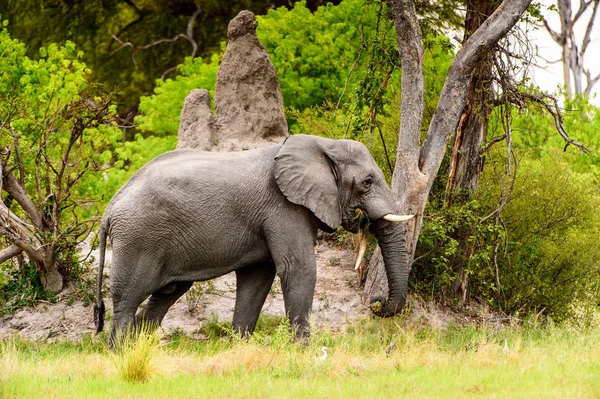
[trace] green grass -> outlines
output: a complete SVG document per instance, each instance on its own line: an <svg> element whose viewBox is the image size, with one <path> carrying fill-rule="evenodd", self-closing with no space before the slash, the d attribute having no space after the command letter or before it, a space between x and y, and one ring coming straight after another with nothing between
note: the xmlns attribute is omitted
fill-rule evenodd
<svg viewBox="0 0 600 399"><path fill-rule="evenodd" d="M391 320L367 319L355 324L343 334L321 331L315 332L308 347L290 343L287 324L263 323L264 327L247 342L232 336L199 341L176 335L159 340L144 338L142 362L132 363L149 372L142 378L128 378L119 368L118 353L109 352L102 338L88 337L80 342L45 344L13 339L0 343L0 397L19 398L87 397L152 398L222 397L249 398L311 398L334 397L370 398L425 397L445 398L468 397L598 397L600 390L600 333L597 329L581 330L552 326L509 327L497 330L491 327L453 327L440 331L413 325L399 318ZM324 362L317 359L322 345L328 348L329 356Z"/></svg>

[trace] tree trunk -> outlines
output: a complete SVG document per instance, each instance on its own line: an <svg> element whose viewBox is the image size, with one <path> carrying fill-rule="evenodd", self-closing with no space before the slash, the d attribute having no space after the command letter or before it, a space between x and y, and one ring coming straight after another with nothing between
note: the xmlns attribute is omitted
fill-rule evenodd
<svg viewBox="0 0 600 399"><path fill-rule="evenodd" d="M405 0L389 0L395 27L402 70L402 77L399 142L396 157L396 165L392 179L392 189L397 198L399 214L413 214L417 216L406 223L405 234L410 267L414 258L414 253L422 225L422 218L428 196L443 159L449 139L454 131L466 106L468 91L463 82L470 82L475 68L483 55L515 25L532 0L505 0L497 9L469 39L457 53L451 65L435 111L424 141L420 146L421 125L424 106L423 61L423 47L421 33L413 1ZM380 251L376 251L371 261L364 291L365 298L377 296L387 296L387 283Z"/></svg>
<svg viewBox="0 0 600 399"><path fill-rule="evenodd" d="M447 208L451 203L458 204L467 202L477 190L483 165L481 154L482 145L487 137L488 125L488 117L490 112L489 103L491 99L492 60L493 52L488 52L482 56L480 63L475 68L471 82L466 107L461 116L456 130L449 171L445 204ZM460 251L454 260L457 276L452 285L453 292L465 302L468 285L468 277L465 271L465 267L472 254L473 247L467 240L472 231L472 226L462 226L456 233L455 237L460 244ZM484 0L469 0L467 4L467 12L465 20L465 41L472 35L495 10L495 3Z"/></svg>
<svg viewBox="0 0 600 399"><path fill-rule="evenodd" d="M573 12L571 0L557 0L557 6L556 10L560 20L560 31L554 31L550 26L547 20L544 18L544 24L548 32L552 38L561 48L561 60L563 71L563 81L567 98L571 98L573 94L591 93L592 88L600 79L600 74L593 77L590 71L584 67L585 55L591 40L591 35L595 21L600 0L581 1L577 10ZM592 11L587 23L583 40L579 44L575 34L575 26L591 5ZM586 77L586 88L583 87L583 78Z"/></svg>

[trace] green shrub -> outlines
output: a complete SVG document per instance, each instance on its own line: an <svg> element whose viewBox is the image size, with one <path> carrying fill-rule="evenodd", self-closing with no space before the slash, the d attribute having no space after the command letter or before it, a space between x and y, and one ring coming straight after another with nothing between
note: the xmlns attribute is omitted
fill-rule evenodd
<svg viewBox="0 0 600 399"><path fill-rule="evenodd" d="M202 58L186 58L183 64L179 65L178 69L179 75L175 79L157 80L153 95L140 97L139 109L142 114L134 118L141 132L150 132L155 135L176 135L178 131L181 111L186 97L192 89L200 88L208 90L212 98L214 98L214 89L216 82L216 76L222 55L222 53L217 53L212 56L209 62L205 62Z"/></svg>
<svg viewBox="0 0 600 399"><path fill-rule="evenodd" d="M597 240L600 235L600 198L598 194L598 183L591 173L575 173L561 153L550 153L541 159L526 159L521 162L513 193L502 213L507 230L507 244L503 255L499 260L499 278L504 290L498 302L501 308L510 312L527 310L549 315L556 320L574 319L584 321L589 318L600 302L600 247ZM489 186L493 180L486 183L492 191L498 187Z"/></svg>
<svg viewBox="0 0 600 399"><path fill-rule="evenodd" d="M447 208L436 208L430 203L426 210L410 279L412 288L425 295L440 299L455 300L451 285L458 276L457 271L460 266L468 276L469 296L488 302L493 302L499 289L496 283L493 263L497 244L504 239L505 231L498 225L493 217L484 218L493 211L493 199L481 194L474 199L464 204L451 206Z"/></svg>

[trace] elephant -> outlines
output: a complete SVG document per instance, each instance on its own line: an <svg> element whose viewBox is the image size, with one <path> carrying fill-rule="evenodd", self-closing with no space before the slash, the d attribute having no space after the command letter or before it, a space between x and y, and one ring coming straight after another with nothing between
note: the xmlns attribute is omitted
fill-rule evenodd
<svg viewBox="0 0 600 399"><path fill-rule="evenodd" d="M169 308L197 281L206 281L232 272L236 273L236 294L232 328L243 335L252 333L276 275L280 278L286 313L298 339L309 338L308 323L316 282L316 259L314 249L318 229L333 233L340 226L355 234L367 221L381 248L389 285L389 298L375 298L379 303L371 309L378 316L389 317L398 313L404 305L408 287L408 259L402 221L411 217L397 215L394 197L381 172L365 145L351 140L337 140L307 135L291 135L283 144L239 152L215 153L192 149L176 150L157 156L133 175L114 196L106 208L99 229L100 246L97 302L95 306L95 316L98 332L102 331L105 311L102 296L102 279L107 238L111 240L113 253L110 281L113 309L111 338L128 328L135 328L142 322L160 324ZM367 217L356 219L357 208ZM146 305L138 312L138 307L147 299Z"/></svg>

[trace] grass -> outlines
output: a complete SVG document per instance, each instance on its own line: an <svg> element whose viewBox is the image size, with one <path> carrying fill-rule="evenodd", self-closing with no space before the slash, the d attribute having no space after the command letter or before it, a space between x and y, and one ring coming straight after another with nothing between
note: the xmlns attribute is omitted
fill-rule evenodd
<svg viewBox="0 0 600 399"><path fill-rule="evenodd" d="M127 363L133 367L123 372L124 354L110 352L103 341L90 336L79 342L48 344L13 339L0 343L0 397L18 398L57 397L181 398L192 397L278 398L351 397L359 398L436 397L597 397L600 390L600 333L597 329L574 330L567 327L545 326L514 327L497 330L491 327L453 327L440 331L409 325L401 319L384 320L366 319L355 324L343 335L321 330L314 333L307 347L291 343L286 323L262 323L267 326L247 341L232 336L199 342L180 335L164 338L160 341L153 335L143 336L128 354L138 360ZM321 346L328 347L328 358L320 362ZM130 355L140 346L144 355Z"/></svg>

